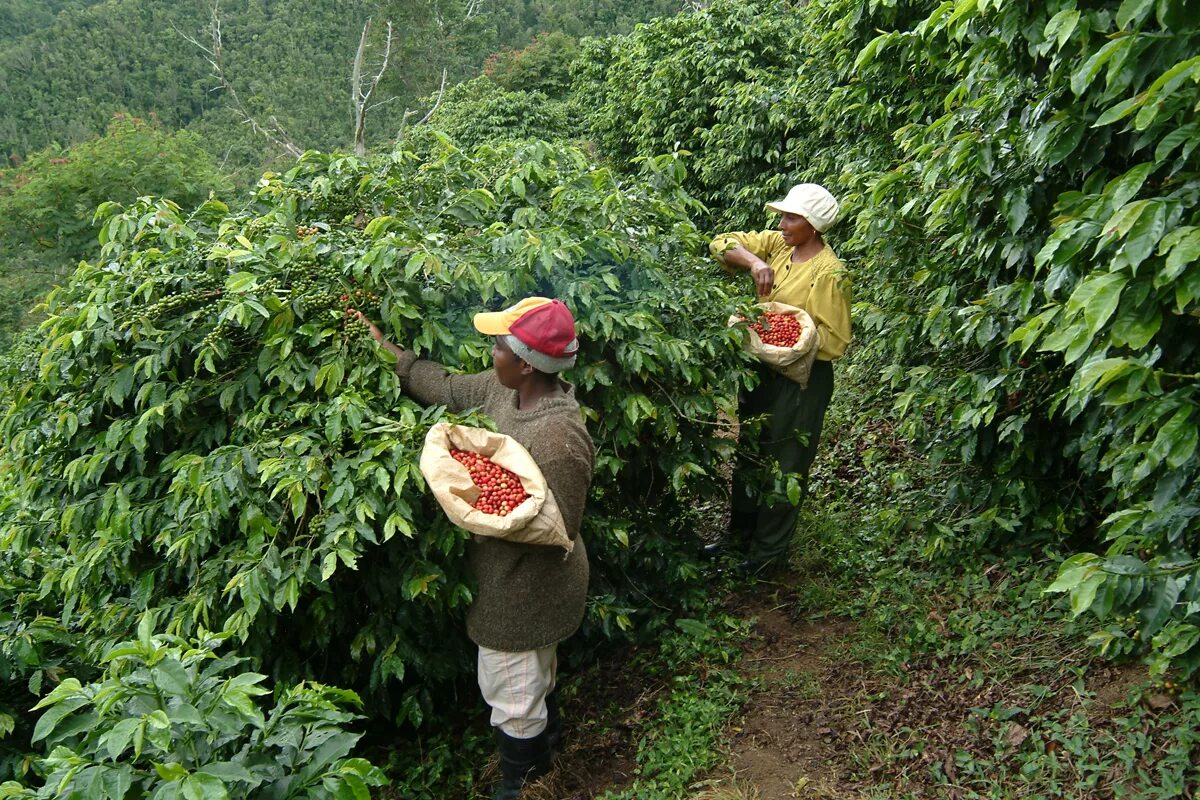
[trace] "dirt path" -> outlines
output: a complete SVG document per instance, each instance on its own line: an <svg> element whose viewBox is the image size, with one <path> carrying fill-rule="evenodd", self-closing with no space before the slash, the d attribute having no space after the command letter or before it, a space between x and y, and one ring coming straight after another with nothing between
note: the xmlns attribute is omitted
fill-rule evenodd
<svg viewBox="0 0 1200 800"><path fill-rule="evenodd" d="M809 621L792 617L795 604L789 578L783 583L764 582L746 595L733 599L731 609L741 617L757 619L741 663L741 671L754 685L741 717L733 721L728 742L734 774L730 782L745 797L761 800L787 800L798 797L827 798L851 798L859 795L841 784L839 760L845 753L836 740L836 727L829 718L830 708L837 705L842 691L837 666L830 661L828 650L831 641L849 634L853 626L846 620Z"/></svg>
<svg viewBox="0 0 1200 800"><path fill-rule="evenodd" d="M794 575L777 582L761 582L752 590L729 599L726 610L742 619L757 619L738 667L748 682L748 700L741 714L732 718L726 739L730 768L708 777L711 790L696 794L694 800L790 800L797 797L829 799L858 798L858 794L841 783L839 761L846 753L837 740L840 727L830 719L834 710L842 706L845 683L827 654L830 643L853 630L847 620L808 621L794 618ZM648 678L629 660L629 653L613 653L581 677L579 694L565 698L563 711L573 723L573 733L552 774L525 792L528 800L585 800L630 785L636 772L637 735L643 721L653 713L660 692L669 690L661 680Z"/></svg>

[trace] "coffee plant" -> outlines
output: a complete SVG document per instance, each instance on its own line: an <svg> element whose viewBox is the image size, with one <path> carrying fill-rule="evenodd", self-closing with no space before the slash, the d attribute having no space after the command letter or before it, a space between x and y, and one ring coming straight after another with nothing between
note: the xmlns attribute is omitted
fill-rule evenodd
<svg viewBox="0 0 1200 800"><path fill-rule="evenodd" d="M1188 675L1200 668L1200 456L1197 452L1198 298L1200 294L1196 89L1200 73L1200 25L1183 0L1026 4L955 0L937 4L851 0L805 5L753 0L714 3L701 13L651 24L622 39L585 43L574 87L602 150L622 162L677 148L696 152L686 187L708 204L714 227L741 228L770 225L761 205L794 183L811 179L831 187L843 202L843 221L831 234L856 280L857 369L878 370L905 424L904 433L940 461L964 465L945 495L948 506L975 509L952 527L928 523L929 542L1036 542L1054 551L1100 550L1067 559L1053 591L1069 591L1075 611L1090 610L1111 624L1094 639L1110 655L1151 651L1156 672L1173 664Z"/></svg>
<svg viewBox="0 0 1200 800"><path fill-rule="evenodd" d="M150 635L150 626L143 623L137 640L120 644L104 656L107 666L102 680L85 685L73 677L65 679L34 707L43 710L32 737L50 751L33 765L45 782L34 790L13 781L0 785L0 797L120 800L131 796L161 799L288 798L310 800L369 797L369 787L384 783L381 771L362 759L347 757L360 736L344 729L358 717L345 709L361 705L354 693L317 684L301 684L281 691L272 708L264 713L257 698L271 693L262 674L235 670L246 659L215 653L227 635L188 641L175 637Z"/></svg>
<svg viewBox="0 0 1200 800"><path fill-rule="evenodd" d="M538 90L505 88L485 75L447 89L427 125L414 126L404 132L404 144L406 148L423 155L429 149L435 151L443 146L440 141L448 135L460 148L471 149L485 143L496 144L502 141L527 139L554 140L569 138L579 126L572 123L565 103ZM438 99L431 97L426 100L432 106Z"/></svg>
<svg viewBox="0 0 1200 800"><path fill-rule="evenodd" d="M472 371L490 368L490 343L472 330L471 314L537 293L561 298L575 311L583 349L571 374L598 447L596 478L583 532L592 556L593 582L584 642L629 632L652 633L655 614L702 596L693 533L704 512L696 500L722 491L718 467L734 447L721 421L738 382L751 379L736 336L723 324L734 304L703 254L703 238L689 221L696 203L679 189L683 169L677 157L648 159L637 176L622 177L574 149L536 142L463 151L447 143L423 160L404 150L373 162L311 153L286 175L266 174L239 212L213 199L189 214L163 199L100 208L102 254L47 298L48 320L5 362L1 428L5 441L0 526L13 591L21 593L25 619L0 631L0 653L21 653L33 622L66 639L73 672L95 669L102 655L152 615L161 635L189 637L204 629L232 634L238 655L284 684L313 679L361 691L377 714L417 723L434 707L438 688L472 671L471 650L460 625L472 592L462 553L466 534L450 525L424 488L417 462L425 431L447 414L404 398L387 352L371 340L349 307L379 321L393 340L452 366ZM30 654L13 678L50 684L65 677L56 662ZM452 420L483 426L487 421L469 413Z"/></svg>

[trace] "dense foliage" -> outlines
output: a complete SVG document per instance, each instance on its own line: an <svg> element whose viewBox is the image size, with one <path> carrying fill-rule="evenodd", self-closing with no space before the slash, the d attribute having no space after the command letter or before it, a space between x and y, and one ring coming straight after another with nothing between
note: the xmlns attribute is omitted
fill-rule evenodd
<svg viewBox="0 0 1200 800"><path fill-rule="evenodd" d="M18 37L43 27L48 24L55 15L62 11L75 9L99 2L99 0L6 0L0 4L0 42Z"/></svg>
<svg viewBox="0 0 1200 800"><path fill-rule="evenodd" d="M717 466L733 448L718 420L744 370L739 346L724 324L732 303L698 255L703 241L686 217L695 204L677 188L683 169L671 156L647 161L641 178L623 179L572 149L534 143L464 152L448 145L425 162L402 150L374 164L350 158L310 155L285 176L265 176L243 214L210 200L187 217L165 200L104 206L101 255L48 297L49 320L15 349L3 376L6 491L0 503L6 571L20 581L9 600L20 620L41 619L84 669L152 613L170 635L191 635L202 627L236 634L239 653L285 682L314 678L370 693L374 712L419 722L440 686L471 668L466 636L446 635L470 601L461 530L452 527L425 491L415 463L427 428L444 414L402 397L385 352L344 319L349 304L381 320L396 340L455 367L486 369L490 344L470 330L470 311L536 293L560 297L576 310L584 350L572 373L598 445L597 473L584 531L595 565L587 630L593 634L652 633L655 607L675 607L702 592L693 562L696 499L721 492ZM18 710L20 683L40 680L44 667L17 627L0 637Z"/></svg>
<svg viewBox="0 0 1200 800"><path fill-rule="evenodd" d="M33 766L46 778L41 789L28 789L13 781L0 786L0 797L120 800L132 796L164 800L172 798L332 800L336 798L369 796L369 787L383 784L382 772L362 759L347 757L361 736L344 729L358 717L345 709L361 706L354 693L318 685L301 684L280 691L273 707L264 713L256 698L271 693L262 674L235 671L244 658L215 654L224 636L191 642L175 637L151 636L148 615L135 641L122 643L104 656L108 666L102 680L86 685L67 677L35 706L44 711L32 736L51 751Z"/></svg>
<svg viewBox="0 0 1200 800"><path fill-rule="evenodd" d="M380 320L396 340L459 369L486 369L488 345L470 331L469 311L537 292L562 297L576 310L586 347L573 374L599 447L596 484L585 522L594 575L585 639L658 630L657 610L686 606L699 590L689 536L724 496L719 468L734 447L723 426L745 363L723 321L738 299L700 258L708 229L770 225L761 205L801 179L825 183L843 200L843 222L829 237L855 273L857 342L849 362L894 410L904 435L945 469L945 519L891 521L922 532L928 554L975 546L1036 544L1066 562L1051 589L1103 621L1093 640L1107 654L1151 654L1155 671L1200 672L1200 210L1199 25L1184 0L1055 0L1049 3L725 0L606 39L573 40L603 25L614 31L675 4L453 3L225 4L227 68L253 114L278 119L301 146L334 146L348 137L344 76L364 18L374 13L398 23L397 70L384 77L372 139L391 142L408 107L430 107L444 68L453 83L489 60L486 75L447 90L429 126L404 127L404 148L375 161L309 153L283 175L269 173L234 209L204 196L221 182L202 148L254 164L265 140L238 122L195 49L163 31L199 32L208 3L57 3L0 33L0 69L14 77L0 103L0 143L16 166L0 176L0 243L6 244L5 314L23 313L35 270L87 259L48 303L49 320L22 340L0 367L0 544L0 728L10 773L37 732L24 710L57 683L54 710L129 680L103 656L142 626L140 669L184 656L185 641L216 629L237 640L237 654L286 685L316 679L361 691L377 714L418 724L470 662L465 637L450 634L470 600L462 537L429 501L413 464L426 428L445 414L402 397L386 354L344 321L350 304ZM52 774L112 750L107 730L55 729L71 751L47 754L38 768ZM23 157L51 141L87 140L116 109L154 110L171 126L189 125L199 138L123 118L97 143ZM130 762L117 771L181 791L200 761L166 773ZM531 139L590 135L589 152ZM172 668L171 690L201 691ZM96 91L95 108L61 101ZM91 80L119 68L127 82Z"/></svg>
<svg viewBox="0 0 1200 800"><path fill-rule="evenodd" d="M110 199L129 203L141 194L169 195L193 206L210 192L228 186L195 136L185 133L168 134L155 124L118 114L104 136L69 149L52 147L28 159L20 167L0 172L0 294L6 301L0 311L0 345L6 346L18 328L32 321L28 311L56 283L71 273L78 261L100 252L92 216L97 205Z"/></svg>
<svg viewBox="0 0 1200 800"><path fill-rule="evenodd" d="M568 138L579 126L571 124L567 103L549 98L540 91L506 90L487 77L481 76L448 89L427 125L415 126L405 134L404 146L421 153L428 147L438 148L443 137L449 136L460 148L471 149L481 144L534 138L551 140Z"/></svg>
<svg viewBox="0 0 1200 800"><path fill-rule="evenodd" d="M489 54L523 48L540 32L563 31L573 37L629 30L637 22L679 10L674 0L577 4L566 0L522 0L508 3L461 0L286 0L270 3L253 0L225 0L217 5L222 21L224 68L247 110L265 125L273 116L300 149L346 147L352 135L349 87L351 64L365 20L392 20L397 33L391 63L374 100L396 98L372 112L368 137L379 145L393 140L405 112L438 87L445 69L450 87L477 74ZM122 111L144 117L154 112L170 129L188 127L202 135L218 160L231 156L233 165L259 167L270 145L230 110L230 99L219 89L202 52L183 37L211 45L207 31L213 0L118 0L102 3L58 0L53 4L17 2L9 14L0 6L0 50L0 70L6 89L0 96L0 155L23 157L56 142L65 146L97 136L114 113ZM375 24L372 57L379 55L383 25Z"/></svg>
<svg viewBox="0 0 1200 800"><path fill-rule="evenodd" d="M6 344L38 297L72 272L79 260L98 254L97 227L93 220L95 208L105 201L131 202L141 195L164 195L191 207L228 185L195 135L184 132L170 134L154 123L120 114L110 124L104 136L66 150L53 146L31 157L18 168L0 172L0 294L6 301L0 312L0 344Z"/></svg>
<svg viewBox="0 0 1200 800"><path fill-rule="evenodd" d="M939 454L985 464L992 478L970 501L983 510L974 523L986 534L1015 530L1069 541L1095 526L1107 554L1070 559L1055 589L1073 589L1072 605L1114 622L1096 639L1105 649L1127 651L1150 645L1159 671L1172 661L1188 675L1200 667L1200 556L1197 433L1197 313L1200 309L1200 241L1195 234L1200 194L1194 148L1200 142L1193 88L1200 78L1200 30L1181 2L1131 2L1082 10L1063 2L1030 10L966 5L936 13L913 28L873 39L859 59L954 77L941 117L911 120L895 137L905 161L869 184L872 211L858 220L870 254L886 253L896 261L874 263L891 286L875 330L895 331L897 311L937 359L924 368L911 361L892 370L914 434L934 437Z"/></svg>
<svg viewBox="0 0 1200 800"><path fill-rule="evenodd" d="M714 3L705 13L655 23L626 38L588 44L575 88L579 97L597 98L589 121L606 151L626 160L679 145L696 153L690 188L712 207L716 225L761 226L761 202L801 179L818 180L843 196L846 220L837 241L857 275L860 363L876 365L894 392L909 435L941 459L969 464L946 498L978 510L955 530L930 524L929 537L974 536L982 543L1016 536L1065 549L1103 542L1106 553L1072 558L1055 590L1072 590L1075 604L1114 622L1096 641L1112 653L1152 648L1160 670L1171 660L1188 673L1200 667L1196 394L1198 265L1195 86L1200 73L1200 32L1182 2L1133 0L1078 7L1072 0L1031 7L962 0L937 7L852 1L794 7L767 1Z"/></svg>
<svg viewBox="0 0 1200 800"><path fill-rule="evenodd" d="M563 96L571 87L571 67L579 52L577 41L569 35L557 31L539 35L531 44L521 50L509 49L494 54L485 61L483 69L484 74L502 87L511 91L539 91L554 97Z"/></svg>

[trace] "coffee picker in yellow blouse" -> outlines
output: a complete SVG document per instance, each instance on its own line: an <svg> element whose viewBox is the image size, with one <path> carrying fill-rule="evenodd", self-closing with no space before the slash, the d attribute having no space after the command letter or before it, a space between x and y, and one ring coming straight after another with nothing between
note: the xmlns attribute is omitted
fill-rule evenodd
<svg viewBox="0 0 1200 800"><path fill-rule="evenodd" d="M728 272L747 272L759 300L776 301L805 309L815 321L821 339L809 382L805 388L765 366L760 368L760 384L739 396L739 418L764 416L757 457L777 460L780 471L802 475L801 504L807 492L809 470L814 459L826 411L834 390L832 362L843 355L851 340L851 287L847 269L821 237L837 219L839 207L835 198L819 184L794 185L785 199L766 206L781 215L777 231L720 234L710 243L710 251ZM730 533L731 545L750 541L744 568L755 573L784 559L796 527L800 504L776 503L772 508L758 502L757 492L767 487L752 487L751 462L742 458L735 471ZM738 451L745 457L749 443L744 441Z"/></svg>

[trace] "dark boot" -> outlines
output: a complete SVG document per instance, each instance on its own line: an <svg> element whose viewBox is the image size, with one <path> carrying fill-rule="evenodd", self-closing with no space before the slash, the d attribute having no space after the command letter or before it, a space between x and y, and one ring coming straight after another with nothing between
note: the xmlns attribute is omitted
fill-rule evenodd
<svg viewBox="0 0 1200 800"><path fill-rule="evenodd" d="M499 751L499 757L502 779L494 791L491 800L517 800L525 783L536 779L550 771L551 760L546 731L530 739L513 738L497 728L496 733Z"/></svg>
<svg viewBox="0 0 1200 800"><path fill-rule="evenodd" d="M556 686L546 697L547 715L547 724L546 733L548 746L552 753L560 751L562 742L562 727L558 699L558 690Z"/></svg>

